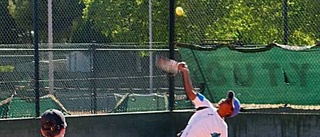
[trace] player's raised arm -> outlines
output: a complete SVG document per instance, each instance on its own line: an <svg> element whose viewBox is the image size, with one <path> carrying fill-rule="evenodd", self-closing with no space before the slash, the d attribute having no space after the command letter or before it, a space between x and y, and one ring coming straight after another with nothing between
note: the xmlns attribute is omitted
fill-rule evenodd
<svg viewBox="0 0 320 137"><path fill-rule="evenodd" d="M187 66L184 62L179 62L177 65L178 69L180 72L182 76L183 80L184 87L186 92L186 94L190 100L194 100L196 98L196 94L193 88L189 73L189 70Z"/></svg>
<svg viewBox="0 0 320 137"><path fill-rule="evenodd" d="M183 82L187 97L191 100L194 100L196 97L196 92L194 92L194 91L190 77L189 72L189 70L185 62L178 62L174 60L163 57L158 57L156 62L156 66L162 70L168 73L176 74L179 72L181 73L183 80Z"/></svg>

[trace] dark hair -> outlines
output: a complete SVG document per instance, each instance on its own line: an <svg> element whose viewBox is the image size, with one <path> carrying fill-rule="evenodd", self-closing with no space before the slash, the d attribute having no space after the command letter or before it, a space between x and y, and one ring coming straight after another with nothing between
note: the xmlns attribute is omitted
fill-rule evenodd
<svg viewBox="0 0 320 137"><path fill-rule="evenodd" d="M47 137L53 137L60 134L61 130L65 127L62 125L61 125L48 121L46 122L44 122L41 127L42 130L44 135Z"/></svg>
<svg viewBox="0 0 320 137"><path fill-rule="evenodd" d="M58 110L54 109L50 109L48 110L47 110L42 114L41 119L40 118L42 132L44 136L49 137L53 137L60 134L61 130L65 128L67 125L65 118L62 112Z"/></svg>

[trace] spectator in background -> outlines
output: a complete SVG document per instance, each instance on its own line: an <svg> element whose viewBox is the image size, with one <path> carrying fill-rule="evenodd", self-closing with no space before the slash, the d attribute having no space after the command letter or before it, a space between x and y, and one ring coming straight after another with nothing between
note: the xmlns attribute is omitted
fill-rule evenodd
<svg viewBox="0 0 320 137"><path fill-rule="evenodd" d="M41 134L45 137L64 137L67 125L64 115L61 111L54 109L51 109L47 110L42 114L40 119L41 123Z"/></svg>

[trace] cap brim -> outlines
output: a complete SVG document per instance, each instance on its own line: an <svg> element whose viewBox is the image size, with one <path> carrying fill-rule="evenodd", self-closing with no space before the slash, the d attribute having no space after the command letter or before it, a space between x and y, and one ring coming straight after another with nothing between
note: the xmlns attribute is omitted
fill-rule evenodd
<svg viewBox="0 0 320 137"><path fill-rule="evenodd" d="M230 99L232 99L233 105L233 114L229 117L234 117L235 116L239 113L241 108L240 101L235 97L235 93L231 90L229 90L227 94L227 97Z"/></svg>

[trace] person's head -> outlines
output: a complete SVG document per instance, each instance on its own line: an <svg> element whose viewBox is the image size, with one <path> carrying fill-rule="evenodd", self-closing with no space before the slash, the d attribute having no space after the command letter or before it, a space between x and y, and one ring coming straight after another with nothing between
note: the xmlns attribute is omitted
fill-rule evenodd
<svg viewBox="0 0 320 137"><path fill-rule="evenodd" d="M42 114L40 119L41 125L41 134L45 137L64 137L65 132L67 125L65 118L62 112L58 110L54 109L51 109L47 110Z"/></svg>
<svg viewBox="0 0 320 137"><path fill-rule="evenodd" d="M221 99L218 104L218 112L221 117L233 117L237 115L240 111L241 107L240 106L240 101L235 97L235 93L233 91L229 90L227 94L227 97L225 99Z"/></svg>

